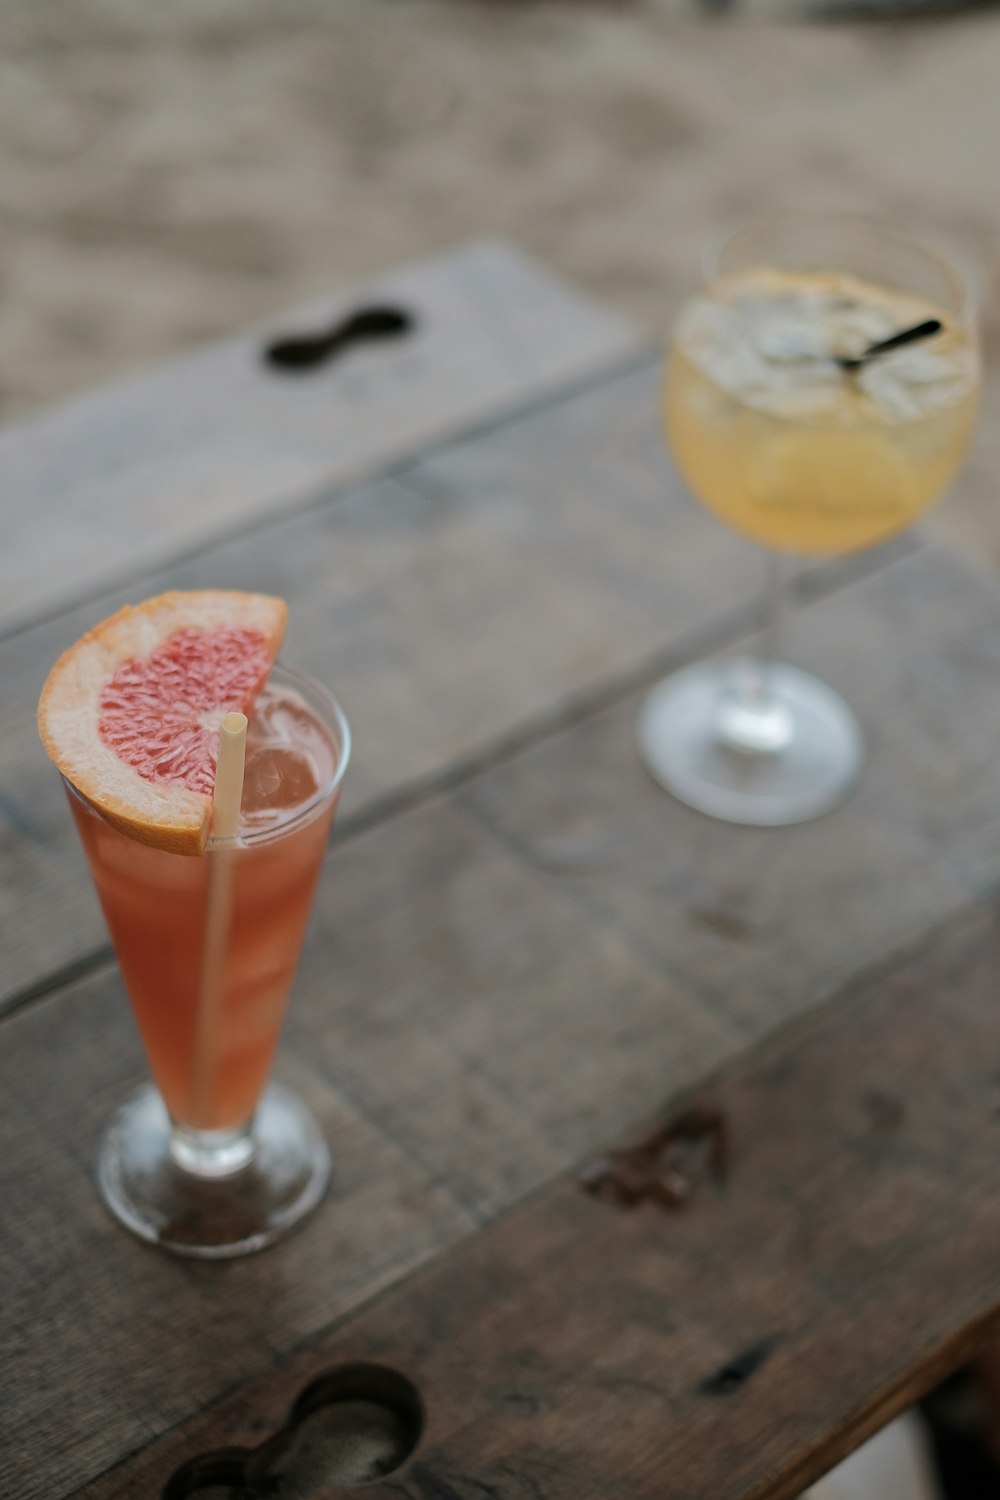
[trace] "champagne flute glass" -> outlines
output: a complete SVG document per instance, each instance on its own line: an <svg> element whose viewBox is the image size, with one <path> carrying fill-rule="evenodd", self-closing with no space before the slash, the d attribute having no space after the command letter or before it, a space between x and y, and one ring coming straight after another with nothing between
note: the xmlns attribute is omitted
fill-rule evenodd
<svg viewBox="0 0 1000 1500"><path fill-rule="evenodd" d="M137 1236L177 1253L202 1258L232 1257L260 1249L286 1232L318 1204L330 1178L329 1152L316 1122L301 1099L268 1079L350 751L349 726L336 700L311 678L278 662L257 701L249 732L239 835L230 839L210 838L203 855L189 855L139 842L113 824L64 777L70 805L112 938L154 1080L126 1102L107 1131L99 1159L98 1186L110 1211Z"/></svg>
<svg viewBox="0 0 1000 1500"><path fill-rule="evenodd" d="M882 542L902 529L941 495L964 459L978 404L980 366L967 282L951 261L896 227L845 217L799 215L757 221L709 245L704 262L704 288L681 310L668 363L664 404L669 443L682 474L704 505L737 530L771 549L763 644L757 658L695 664L659 684L643 703L637 731L641 756L654 778L683 802L714 817L738 823L776 826L815 818L840 802L856 780L863 758L861 731L853 713L828 685L777 658L784 554L846 553Z"/></svg>

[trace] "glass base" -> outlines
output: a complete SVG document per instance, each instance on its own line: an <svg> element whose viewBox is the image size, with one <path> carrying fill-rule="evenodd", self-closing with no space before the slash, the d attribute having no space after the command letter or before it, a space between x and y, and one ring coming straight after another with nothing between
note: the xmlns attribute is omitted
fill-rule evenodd
<svg viewBox="0 0 1000 1500"><path fill-rule="evenodd" d="M232 1258L260 1250L288 1232L318 1205L329 1183L331 1157L312 1113L291 1093L274 1083L265 1090L251 1127L252 1152L237 1149L238 1138L211 1143L203 1170L190 1170L198 1158L191 1133L172 1132L165 1106L155 1088L148 1083L124 1104L105 1135L98 1162L98 1182L102 1197L113 1215L136 1236L179 1255L201 1258Z"/></svg>
<svg viewBox="0 0 1000 1500"><path fill-rule="evenodd" d="M863 741L858 721L840 697L818 679L785 664L774 664L767 673L774 718L788 727L776 748L744 748L727 741L722 728L726 716L733 717L734 682L756 670L752 661L698 663L661 682L645 700L638 719L638 741L641 758L653 778L685 804L721 820L753 826L781 826L814 819L839 804L853 787L863 762Z"/></svg>

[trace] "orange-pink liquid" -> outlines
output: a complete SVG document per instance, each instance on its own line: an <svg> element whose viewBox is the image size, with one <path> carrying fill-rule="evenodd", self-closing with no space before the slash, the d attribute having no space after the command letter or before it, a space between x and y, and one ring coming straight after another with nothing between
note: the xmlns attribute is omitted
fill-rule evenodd
<svg viewBox="0 0 1000 1500"><path fill-rule="evenodd" d="M269 684L261 694L250 726L239 846L226 853L190 857L144 846L108 824L93 807L71 792L70 802L157 1086L174 1121L198 1129L230 1129L243 1125L253 1113L269 1073L300 954L314 892L336 805L336 796L316 800L334 776L338 753L329 730L297 693ZM220 990L213 998L214 1024L206 1031L201 990L211 866L218 859L231 859L231 911Z"/></svg>

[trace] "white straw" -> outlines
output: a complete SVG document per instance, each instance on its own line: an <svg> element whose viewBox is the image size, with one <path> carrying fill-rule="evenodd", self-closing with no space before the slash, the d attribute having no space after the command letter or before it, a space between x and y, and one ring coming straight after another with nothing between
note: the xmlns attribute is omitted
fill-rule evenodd
<svg viewBox="0 0 1000 1500"><path fill-rule="evenodd" d="M213 799L212 833L215 838L234 838L238 835L245 765L246 740L248 724L246 714L233 712L226 715L221 724L219 751Z"/></svg>
<svg viewBox="0 0 1000 1500"><path fill-rule="evenodd" d="M208 858L205 926L197 1005L191 1108L197 1128L208 1128L201 1122L210 1114L219 1042L233 891L233 849L225 847L208 851ZM243 787L248 719L243 713L228 713L222 722L213 801L211 832L213 839L232 840L238 836Z"/></svg>

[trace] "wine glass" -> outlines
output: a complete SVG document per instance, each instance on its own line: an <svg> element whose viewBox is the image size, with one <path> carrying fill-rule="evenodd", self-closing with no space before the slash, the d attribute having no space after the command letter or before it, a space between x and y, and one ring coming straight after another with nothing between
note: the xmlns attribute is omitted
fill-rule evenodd
<svg viewBox="0 0 1000 1500"><path fill-rule="evenodd" d="M979 368L976 332L967 283L952 261L896 227L847 217L799 215L760 220L711 243L704 258L704 287L683 308L673 336L665 387L666 432L678 467L701 502L737 530L770 548L763 643L757 657L695 664L660 683L645 700L637 726L641 757L654 779L685 803L722 820L771 827L812 819L838 804L854 784L864 757L858 720L837 693L816 678L777 659L784 555L846 553L882 542L902 529L941 495L964 459L978 406Z"/></svg>

